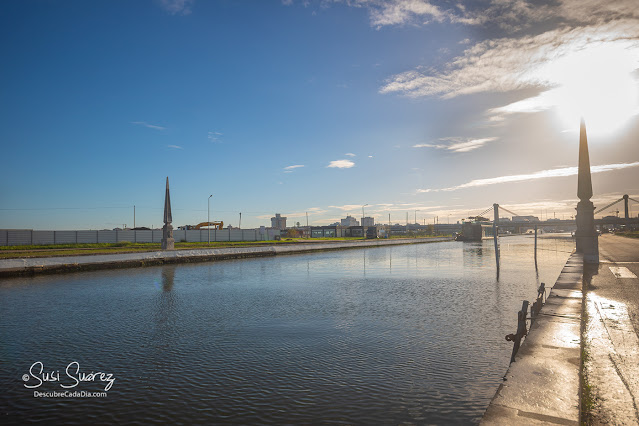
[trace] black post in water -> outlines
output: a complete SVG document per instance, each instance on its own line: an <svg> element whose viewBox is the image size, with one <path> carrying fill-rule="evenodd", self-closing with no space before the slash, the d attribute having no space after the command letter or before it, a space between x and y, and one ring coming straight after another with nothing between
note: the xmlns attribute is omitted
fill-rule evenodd
<svg viewBox="0 0 639 426"><path fill-rule="evenodd" d="M500 267L500 257L498 243L498 232L499 210L499 206L496 202L493 206L494 214L493 229L494 243L496 263L497 269L501 268Z"/></svg>
<svg viewBox="0 0 639 426"><path fill-rule="evenodd" d="M534 230L534 249L535 263L537 259L537 247L538 229L538 225L535 225Z"/></svg>

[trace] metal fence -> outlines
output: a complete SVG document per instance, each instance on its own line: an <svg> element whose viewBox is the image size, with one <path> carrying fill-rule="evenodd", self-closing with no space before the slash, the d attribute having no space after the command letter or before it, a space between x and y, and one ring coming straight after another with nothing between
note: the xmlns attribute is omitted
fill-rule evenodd
<svg viewBox="0 0 639 426"><path fill-rule="evenodd" d="M30 230L0 230L0 246L40 245L59 244L86 244L129 242L146 243L161 243L163 231L159 230L77 230L62 231ZM210 241L214 242L219 241L223 242L234 241L258 241L273 240L276 236L280 236L280 231L273 229L247 229L243 230L235 229L227 230L210 230ZM173 236L176 242L209 242L209 229L200 230L173 230Z"/></svg>

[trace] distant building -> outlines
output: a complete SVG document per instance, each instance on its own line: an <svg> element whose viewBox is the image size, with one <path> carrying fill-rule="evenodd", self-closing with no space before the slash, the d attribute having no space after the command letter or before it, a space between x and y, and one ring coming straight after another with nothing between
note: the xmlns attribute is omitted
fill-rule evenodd
<svg viewBox="0 0 639 426"><path fill-rule="evenodd" d="M374 226L374 218L372 217L363 217L362 220L362 226Z"/></svg>
<svg viewBox="0 0 639 426"><path fill-rule="evenodd" d="M512 218L512 222L539 222L539 218L535 216L513 216Z"/></svg>
<svg viewBox="0 0 639 426"><path fill-rule="evenodd" d="M356 219L349 215L349 216L345 217L347 218L341 219L341 226L345 226L347 227L354 226L359 226L359 222Z"/></svg>
<svg viewBox="0 0 639 426"><path fill-rule="evenodd" d="M281 230L285 230L286 228L286 222L287 218L286 217L282 217L279 213L276 213L275 217L271 217L271 227L277 229Z"/></svg>

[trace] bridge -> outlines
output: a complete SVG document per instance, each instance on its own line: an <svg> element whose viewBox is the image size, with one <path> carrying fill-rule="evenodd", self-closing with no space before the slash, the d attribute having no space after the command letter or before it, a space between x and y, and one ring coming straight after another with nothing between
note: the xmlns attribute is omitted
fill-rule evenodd
<svg viewBox="0 0 639 426"><path fill-rule="evenodd" d="M560 219L548 219L545 221L534 220L522 221L504 221L500 216L500 209L510 214L514 217L522 217L522 216L496 203L476 216L474 216L468 218L474 220L476 225L480 225L485 228L481 238L487 238L493 234L487 228L497 228L501 231L510 231L514 233L521 233L534 228L545 230L564 231L574 231L577 226L575 219L566 220ZM611 216L595 219L594 223L602 229L604 225L623 226L631 228L639 228L639 217L630 217L629 212L629 201L639 204L639 200L635 199L626 194L621 198L594 212L594 214L598 214L623 201L624 203L624 218ZM493 213L493 220L491 221L485 217L492 209ZM477 236L470 238L476 240Z"/></svg>

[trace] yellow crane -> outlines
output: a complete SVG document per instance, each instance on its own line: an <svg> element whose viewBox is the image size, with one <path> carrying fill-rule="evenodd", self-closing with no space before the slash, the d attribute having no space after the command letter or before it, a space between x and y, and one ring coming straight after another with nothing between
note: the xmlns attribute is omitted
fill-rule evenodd
<svg viewBox="0 0 639 426"><path fill-rule="evenodd" d="M217 221L215 222L204 222L200 223L194 227L194 229L198 230L202 228L203 227L212 226L214 229L221 230L223 229L223 221Z"/></svg>

